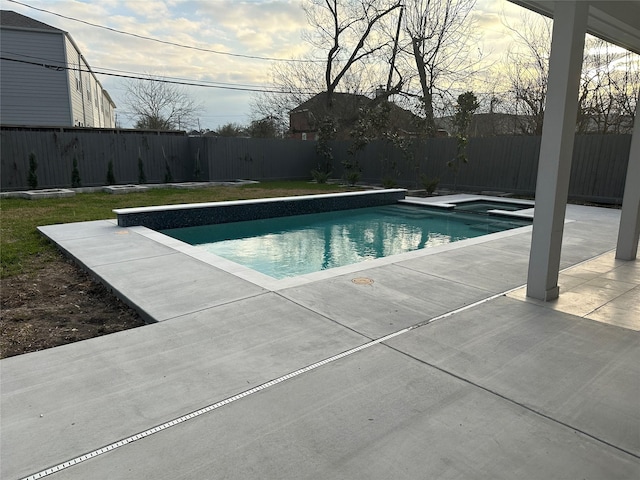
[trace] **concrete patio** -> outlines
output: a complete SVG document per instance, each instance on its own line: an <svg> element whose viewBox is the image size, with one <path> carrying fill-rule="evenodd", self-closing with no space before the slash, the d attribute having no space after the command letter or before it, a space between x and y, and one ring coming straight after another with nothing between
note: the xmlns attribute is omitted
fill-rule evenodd
<svg viewBox="0 0 640 480"><path fill-rule="evenodd" d="M560 298L553 302L532 301L524 296L532 228L466 241L376 263L366 263L298 281L265 282L215 266L139 228L119 228L111 221L49 226L43 232L156 324L1 361L1 478L108 479L270 478L275 479L334 478L540 479L559 478L623 479L640 478L640 267L637 261L614 260L619 210L568 205L561 262Z"/></svg>

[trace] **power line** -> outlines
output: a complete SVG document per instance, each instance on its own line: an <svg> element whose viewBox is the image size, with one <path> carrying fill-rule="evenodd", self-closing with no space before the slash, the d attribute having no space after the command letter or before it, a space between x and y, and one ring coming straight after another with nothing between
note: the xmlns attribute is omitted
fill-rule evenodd
<svg viewBox="0 0 640 480"><path fill-rule="evenodd" d="M91 73L117 77L177 84L184 85L265 93L279 93L290 94L294 93L309 94L314 94L319 92L298 92L274 90L269 87L251 84L241 84L200 80L183 79L178 77L164 77L166 79L155 79L147 77L140 77L141 73L106 68L102 67L100 72L95 71ZM256 56L219 51L167 41L128 32L90 22L29 5L17 0L6 0L13 3L35 10L98 28L129 36L172 46L233 57L270 61L286 61L304 63L324 63L324 60L287 59L283 58ZM480 79L475 80L488 84L492 84L490 80ZM66 69L84 71L69 67L63 67ZM54 68L54 65L47 65L47 68ZM110 74L106 71L119 72ZM18 60L5 58L7 60L17 61ZM492 92L499 95L499 92ZM172 78L176 80L168 80Z"/></svg>
<svg viewBox="0 0 640 480"><path fill-rule="evenodd" d="M29 5L16 0L8 0L8 1L31 9L63 18L69 20L85 24L90 26L107 30L116 33L163 44L193 50L240 58L268 61L281 61L301 63L324 63L324 60L302 59L292 59L273 57L267 57L251 55L226 52L200 47L182 44L145 36L86 21Z"/></svg>
<svg viewBox="0 0 640 480"><path fill-rule="evenodd" d="M218 85L241 87L249 87L259 89L268 89L273 87L265 85L234 83L216 81L202 80L197 80L186 78L167 76L162 75L162 78L180 81L191 82L199 82L207 84ZM41 57L0 50L1 54L9 55L13 57L19 57L36 60L38 64L45 63L55 63L56 61ZM150 78L142 73L132 71L99 67L101 71L105 71L126 74L130 74L136 76L145 76L145 80Z"/></svg>
<svg viewBox="0 0 640 480"><path fill-rule="evenodd" d="M51 64L17 59L0 56L1 60L9 61L37 66L57 71L69 70L130 79L188 86L194 86L199 87L251 92L283 94L291 94L295 92L280 90L251 88L231 86L205 84L187 81L181 81L122 74L107 72L102 72L95 69L85 69L73 66L58 64ZM314 94L318 92L296 92L306 94Z"/></svg>

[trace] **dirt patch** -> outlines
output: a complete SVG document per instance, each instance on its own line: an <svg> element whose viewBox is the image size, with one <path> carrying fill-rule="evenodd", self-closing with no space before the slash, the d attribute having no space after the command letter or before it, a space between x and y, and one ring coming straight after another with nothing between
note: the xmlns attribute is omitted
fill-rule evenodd
<svg viewBox="0 0 640 480"><path fill-rule="evenodd" d="M120 301L102 285L92 280L90 276L74 264L60 256L56 259L45 263L36 273L16 276L0 280L0 297L2 317L0 321L0 359L62 345L144 325L144 321L130 308Z"/></svg>

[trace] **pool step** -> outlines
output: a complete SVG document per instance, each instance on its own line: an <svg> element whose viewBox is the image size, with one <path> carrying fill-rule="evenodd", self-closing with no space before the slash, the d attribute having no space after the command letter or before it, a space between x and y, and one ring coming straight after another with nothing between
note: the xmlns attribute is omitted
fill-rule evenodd
<svg viewBox="0 0 640 480"><path fill-rule="evenodd" d="M380 207L381 213L391 215L396 217L400 217L414 219L419 219L432 218L434 213L430 211L417 209L413 207L399 207L394 205L392 206L388 206Z"/></svg>

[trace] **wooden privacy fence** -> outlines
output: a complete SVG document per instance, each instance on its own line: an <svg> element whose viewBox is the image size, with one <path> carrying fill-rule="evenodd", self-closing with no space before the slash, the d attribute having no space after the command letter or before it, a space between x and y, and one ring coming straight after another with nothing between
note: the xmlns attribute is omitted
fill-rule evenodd
<svg viewBox="0 0 640 480"><path fill-rule="evenodd" d="M71 186L74 158L77 164L82 186L98 186L107 184L107 173L111 162L116 184L138 183L141 167L148 183L161 183L169 172L173 181L183 181L191 177L191 168L184 160L189 154L189 138L184 135L158 135L143 133L116 133L117 131L84 130L80 129L6 130L1 131L1 146L2 190L28 190L29 157L32 152L37 163L38 188L58 188Z"/></svg>
<svg viewBox="0 0 640 480"><path fill-rule="evenodd" d="M59 188L71 186L74 158L77 164L82 186L99 186L107 184L107 175L110 163L117 184L139 184L141 167L148 183L203 181L222 181L240 179L273 180L282 179L308 179L315 164L315 143L289 140L203 137L190 137L184 134L87 129L55 129L23 130L13 128L1 130L1 153L2 191L29 190L29 155L34 154L37 164L38 188Z"/></svg>
<svg viewBox="0 0 640 480"><path fill-rule="evenodd" d="M310 142L294 140L248 138L208 137L189 137L191 158L199 158L200 163L206 165L206 174L204 178L210 181L219 181L240 179L263 180L298 180L310 178L310 172L315 166L315 142Z"/></svg>
<svg viewBox="0 0 640 480"><path fill-rule="evenodd" d="M67 128L61 129L26 129L3 127L0 133L1 191L29 190L29 155L33 154L37 162L38 188L71 187L74 157L77 163L82 187L107 185L107 173L111 164L116 184L139 184L141 165L148 183L200 181L311 179L310 171L322 163L313 141L214 137L190 137L182 132L153 132ZM439 180L439 187L467 191L498 191L526 195L534 195L541 137L524 136L471 138L467 148L468 163L460 163L457 174L447 163L456 157L456 140L452 138L438 138L412 142L404 151L388 142L374 141L354 156L349 154L349 141L330 142L334 156L332 178L343 177L343 160L357 161L362 171L361 181L370 184L392 183L409 188L422 188L421 177ZM621 203L631 140L631 135L576 135L570 186L570 198L603 203Z"/></svg>
<svg viewBox="0 0 640 480"><path fill-rule="evenodd" d="M456 179L455 170L447 164L457 156L456 140L452 138L438 138L414 143L408 155L388 143L377 141L368 145L356 156L362 169L362 182L379 183L385 180L394 180L400 185L410 188L422 188L421 176L431 179L439 179L439 187L471 192L490 191L506 192L529 196L535 195L541 137L535 136L501 136L493 137L471 138L467 148L468 163L460 163ZM618 204L622 202L631 141L631 135L582 135L575 138L569 193L570 199L602 203ZM334 144L334 177L340 177L343 173L340 164L348 155L348 143Z"/></svg>

